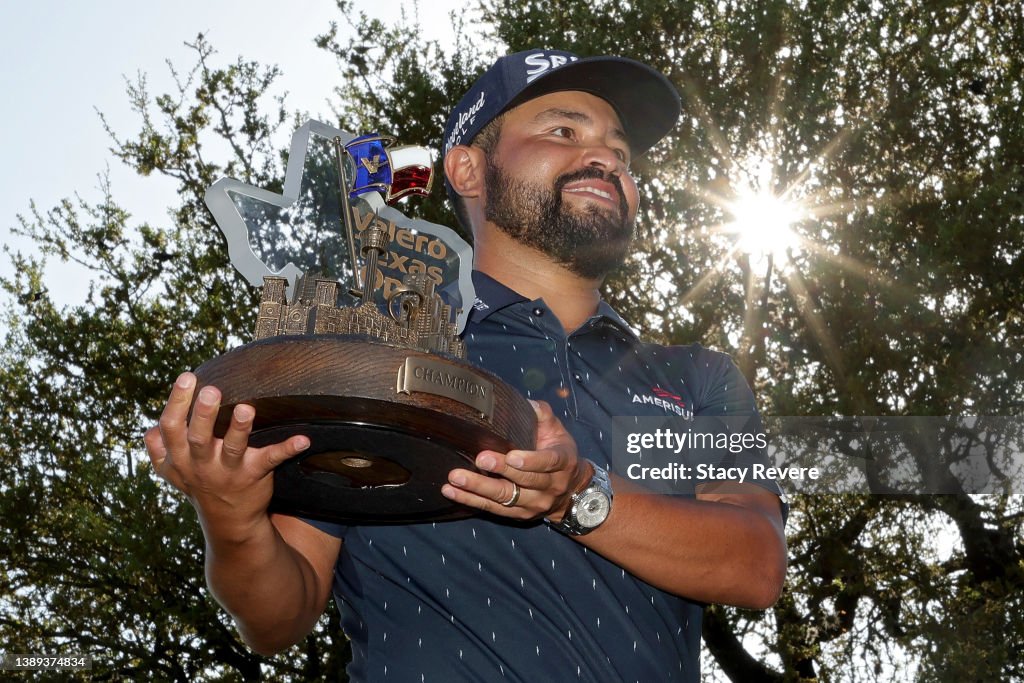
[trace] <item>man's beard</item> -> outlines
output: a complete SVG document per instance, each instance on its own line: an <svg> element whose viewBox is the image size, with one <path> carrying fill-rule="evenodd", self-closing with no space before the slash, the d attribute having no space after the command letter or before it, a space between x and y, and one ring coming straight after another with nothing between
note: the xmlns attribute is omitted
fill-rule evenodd
<svg viewBox="0 0 1024 683"><path fill-rule="evenodd" d="M535 248L580 277L591 279L601 279L624 261L633 235L633 225L620 181L616 175L606 179L604 173L596 167L589 167L558 177L551 190L510 177L487 157L485 218L522 244ZM579 209L563 205L563 189L568 183L591 178L602 178L614 184L619 198L619 206L615 209L595 204Z"/></svg>

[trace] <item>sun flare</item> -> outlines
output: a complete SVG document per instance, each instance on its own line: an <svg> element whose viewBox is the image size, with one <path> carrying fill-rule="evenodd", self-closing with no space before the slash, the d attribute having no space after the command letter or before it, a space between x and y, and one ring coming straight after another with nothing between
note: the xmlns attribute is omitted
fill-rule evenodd
<svg viewBox="0 0 1024 683"><path fill-rule="evenodd" d="M792 227L805 218L797 205L769 193L749 191L741 194L726 207L733 220L725 226L725 231L736 236L736 247L739 251L753 255L766 255L785 256L789 250L799 246L800 239Z"/></svg>

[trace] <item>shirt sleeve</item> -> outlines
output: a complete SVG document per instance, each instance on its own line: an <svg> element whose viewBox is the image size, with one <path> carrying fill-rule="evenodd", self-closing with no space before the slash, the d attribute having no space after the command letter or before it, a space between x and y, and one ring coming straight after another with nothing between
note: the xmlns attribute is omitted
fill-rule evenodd
<svg viewBox="0 0 1024 683"><path fill-rule="evenodd" d="M312 519L303 517L298 518L312 526L336 538L343 539L348 532L349 526L335 523Z"/></svg>
<svg viewBox="0 0 1024 683"><path fill-rule="evenodd" d="M746 473L745 483L753 483L779 496L783 507L783 519L788 515L788 502L779 484L770 474L771 463L767 451L767 436L753 393L739 369L728 355L705 350L711 358L707 359L707 382L702 393L702 399L695 412L695 421L704 429L724 436L716 445L710 458L716 466L741 470Z"/></svg>

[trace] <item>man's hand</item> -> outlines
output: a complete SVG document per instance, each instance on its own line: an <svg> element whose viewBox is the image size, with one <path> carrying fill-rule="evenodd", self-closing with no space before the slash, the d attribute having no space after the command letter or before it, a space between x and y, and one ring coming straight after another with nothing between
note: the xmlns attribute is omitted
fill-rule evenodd
<svg viewBox="0 0 1024 683"><path fill-rule="evenodd" d="M307 437L295 436L283 442L260 448L251 448L247 444L256 411L250 406L242 404L235 407L229 427L223 439L213 437L213 430L222 395L216 388L208 386L201 390L194 406L191 421L186 421L196 382L195 375L184 372L176 381L157 427L151 428L145 435L145 443L156 473L184 493L196 508L205 529L214 524L218 536L242 538L255 524L267 521L267 510L273 490L272 471L278 464L309 447Z"/></svg>
<svg viewBox="0 0 1024 683"><path fill-rule="evenodd" d="M156 473L183 492L197 510L207 543L206 574L212 594L234 618L245 641L256 651L268 655L294 644L310 632L329 597L333 568L342 542L293 517L267 515L273 489L272 471L277 465L308 447L310 441L301 435L260 449L247 446L256 411L249 405L237 405L223 440L212 436L222 394L210 386L201 389L188 422L188 411L196 385L196 376L186 372L177 379L157 427L147 430L145 443Z"/></svg>
<svg viewBox="0 0 1024 683"><path fill-rule="evenodd" d="M454 501L500 516L523 520L546 518L558 523L567 510L572 494L583 487L592 475L592 469L587 461L578 457L575 441L555 416L547 402L532 402L538 419L537 450L512 450L505 454L492 451L481 451L475 461L477 467L496 476L489 476L463 469L452 470L448 475L448 483L442 487L442 494Z"/></svg>

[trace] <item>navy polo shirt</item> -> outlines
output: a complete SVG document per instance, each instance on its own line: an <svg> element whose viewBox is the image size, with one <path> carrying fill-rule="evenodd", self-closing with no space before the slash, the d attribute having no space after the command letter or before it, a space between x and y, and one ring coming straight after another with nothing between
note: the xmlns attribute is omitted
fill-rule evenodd
<svg viewBox="0 0 1024 683"><path fill-rule="evenodd" d="M316 526L343 539L333 589L353 651L348 673L353 681L418 681L425 682L536 681L698 681L702 605L661 591L541 523L522 525L487 516L457 521L396 526L345 526L314 522ZM610 469L612 415L755 414L753 396L730 358L699 346L665 347L643 343L605 302L583 326L568 335L543 300L529 301L484 274L474 273L477 298L465 334L469 360L498 375L529 398L548 401L578 444L579 453Z"/></svg>

